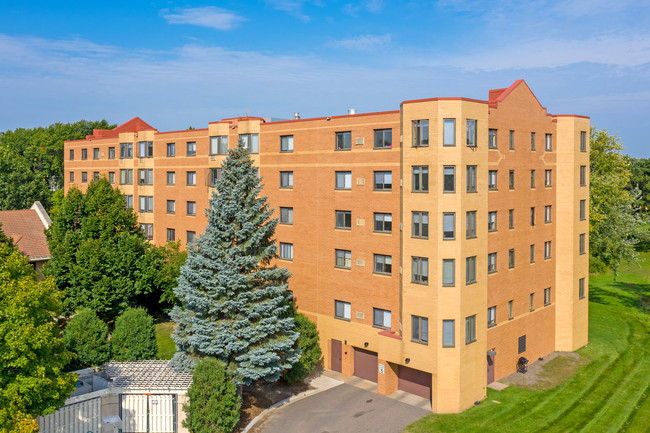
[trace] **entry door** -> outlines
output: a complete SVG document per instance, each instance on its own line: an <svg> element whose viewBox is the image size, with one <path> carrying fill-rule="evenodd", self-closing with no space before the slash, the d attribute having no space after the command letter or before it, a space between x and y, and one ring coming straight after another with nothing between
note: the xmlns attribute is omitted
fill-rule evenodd
<svg viewBox="0 0 650 433"><path fill-rule="evenodd" d="M354 369L354 375L361 378L374 382L378 382L378 357L377 353L354 347L354 360L355 364Z"/></svg>
<svg viewBox="0 0 650 433"><path fill-rule="evenodd" d="M495 367L494 364L494 356L487 355L487 383L489 384L493 382L494 382Z"/></svg>
<svg viewBox="0 0 650 433"><path fill-rule="evenodd" d="M331 370L339 372L342 372L342 341L331 339Z"/></svg>

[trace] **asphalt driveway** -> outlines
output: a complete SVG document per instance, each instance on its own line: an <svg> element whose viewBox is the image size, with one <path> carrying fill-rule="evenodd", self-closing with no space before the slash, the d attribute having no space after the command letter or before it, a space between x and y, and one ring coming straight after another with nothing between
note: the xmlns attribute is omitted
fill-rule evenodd
<svg viewBox="0 0 650 433"><path fill-rule="evenodd" d="M385 433L399 433L409 424L431 412L395 400L348 384L342 384L335 387L279 408L273 411L263 420L253 428L253 432L270 433L353 433L362 432Z"/></svg>

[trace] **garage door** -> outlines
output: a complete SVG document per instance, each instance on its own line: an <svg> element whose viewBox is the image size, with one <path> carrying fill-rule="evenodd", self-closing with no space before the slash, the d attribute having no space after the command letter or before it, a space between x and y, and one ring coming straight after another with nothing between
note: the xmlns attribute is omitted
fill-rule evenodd
<svg viewBox="0 0 650 433"><path fill-rule="evenodd" d="M375 382L378 382L378 357L377 353L354 347L354 375L361 378Z"/></svg>
<svg viewBox="0 0 650 433"><path fill-rule="evenodd" d="M432 386L431 374L421 371L400 365L398 369L398 389L429 399L431 399L431 384Z"/></svg>
<svg viewBox="0 0 650 433"><path fill-rule="evenodd" d="M176 430L176 396L171 394L135 395L123 394L121 397L121 412L123 423L122 433L174 433Z"/></svg>

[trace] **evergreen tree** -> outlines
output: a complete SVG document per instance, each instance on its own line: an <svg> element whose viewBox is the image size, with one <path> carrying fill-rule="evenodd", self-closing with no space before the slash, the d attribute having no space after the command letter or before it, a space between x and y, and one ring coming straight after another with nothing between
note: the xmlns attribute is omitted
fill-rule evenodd
<svg viewBox="0 0 650 433"><path fill-rule="evenodd" d="M113 358L118 361L132 361L148 359L155 359L157 352L157 346L153 318L142 308L128 308L116 319L115 326L111 339L111 343Z"/></svg>
<svg viewBox="0 0 650 433"><path fill-rule="evenodd" d="M70 370L75 370L92 366L100 366L110 359L111 351L108 339L109 332L108 327L96 314L95 312L89 309L81 309L70 321L65 328L63 334L63 341L66 348L76 356L69 365Z"/></svg>
<svg viewBox="0 0 650 433"><path fill-rule="evenodd" d="M322 353L319 342L319 333L315 323L311 321L304 314L296 313L294 317L296 328L300 335L295 345L301 352L300 360L289 369L284 372L282 376L289 384L302 381L308 377L320 360Z"/></svg>
<svg viewBox="0 0 650 433"><path fill-rule="evenodd" d="M207 210L208 224L204 235L188 247L188 256L180 275L175 293L182 306L174 308L170 315L177 325L173 337L178 350L171 362L175 368L190 368L203 356L218 358L227 365L238 384L249 384L260 379L275 381L285 369L289 368L299 360L300 352L293 347L298 335L294 328L292 310L286 290L289 273L286 269L268 265L276 257L277 247L273 238L278 219L271 219L272 211L268 206L266 197L260 197L261 183L248 153L240 143L237 149L231 150L222 167L222 174Z"/></svg>

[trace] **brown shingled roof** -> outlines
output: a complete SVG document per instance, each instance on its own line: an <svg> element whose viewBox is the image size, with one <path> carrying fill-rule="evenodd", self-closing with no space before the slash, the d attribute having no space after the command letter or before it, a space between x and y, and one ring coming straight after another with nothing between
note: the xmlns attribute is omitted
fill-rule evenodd
<svg viewBox="0 0 650 433"><path fill-rule="evenodd" d="M0 222L2 225L0 229L8 236L13 239L14 243L19 249L24 254L32 261L38 259L49 259L51 256L44 231L46 227L40 218L36 210L31 209L25 210L14 210L0 211Z"/></svg>

